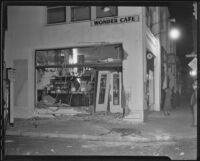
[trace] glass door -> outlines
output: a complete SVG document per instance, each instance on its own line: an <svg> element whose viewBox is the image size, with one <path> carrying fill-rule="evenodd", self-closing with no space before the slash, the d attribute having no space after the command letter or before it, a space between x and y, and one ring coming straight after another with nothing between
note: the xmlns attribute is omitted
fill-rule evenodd
<svg viewBox="0 0 200 161"><path fill-rule="evenodd" d="M150 110L154 110L154 72L150 70L149 71L149 106Z"/></svg>
<svg viewBox="0 0 200 161"><path fill-rule="evenodd" d="M107 111L108 103L108 98L109 88L110 76L110 72L108 71L99 71L98 76L97 89L96 106L96 111Z"/></svg>
<svg viewBox="0 0 200 161"><path fill-rule="evenodd" d="M111 75L111 82L110 97L111 95L110 104L110 112L122 112L121 103L121 72L112 72Z"/></svg>

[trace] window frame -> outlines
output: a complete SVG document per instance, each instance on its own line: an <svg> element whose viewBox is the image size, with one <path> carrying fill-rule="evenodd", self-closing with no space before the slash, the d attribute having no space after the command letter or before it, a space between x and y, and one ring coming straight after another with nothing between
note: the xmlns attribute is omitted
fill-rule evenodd
<svg viewBox="0 0 200 161"><path fill-rule="evenodd" d="M105 6L96 6L96 18L99 19L109 17L117 17L118 15L118 6L107 6L110 7L116 7L116 15L108 16L98 17L97 14L97 7L107 7Z"/></svg>
<svg viewBox="0 0 200 161"><path fill-rule="evenodd" d="M92 16L91 15L91 6L70 6L70 22L73 23L83 21L90 21ZM80 19L76 20L72 18L73 14L73 11L71 11L75 8L82 8L85 7L89 8L89 18L85 19L82 19L78 20Z"/></svg>
<svg viewBox="0 0 200 161"><path fill-rule="evenodd" d="M51 25L62 24L67 22L67 10L66 6L46 6L46 25ZM56 8L65 8L64 13L65 11L64 16L64 21L62 22L53 22L49 23L48 20L48 10L51 9L55 9Z"/></svg>

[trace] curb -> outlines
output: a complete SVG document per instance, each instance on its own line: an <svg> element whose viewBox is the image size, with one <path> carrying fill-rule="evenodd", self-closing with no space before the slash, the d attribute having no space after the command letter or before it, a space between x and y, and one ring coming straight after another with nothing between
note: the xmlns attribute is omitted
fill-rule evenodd
<svg viewBox="0 0 200 161"><path fill-rule="evenodd" d="M97 136L89 135L81 134L83 135L70 134L66 134L50 133L46 133L30 132L12 131L8 131L7 130L6 135L11 136L25 136L36 137L51 138L55 138L74 139L81 139L95 141L105 141L128 142L149 142L168 141L175 141L185 139L196 139L198 138L193 136L188 137L178 136L163 136L157 137L151 136L147 137L135 136L137 137L131 136Z"/></svg>

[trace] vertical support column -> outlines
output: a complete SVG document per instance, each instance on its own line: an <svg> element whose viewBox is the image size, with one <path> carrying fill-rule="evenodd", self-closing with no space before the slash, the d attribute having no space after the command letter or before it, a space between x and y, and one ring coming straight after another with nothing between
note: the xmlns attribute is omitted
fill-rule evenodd
<svg viewBox="0 0 200 161"><path fill-rule="evenodd" d="M162 42L160 41L162 41L161 37L162 39L162 34L158 34L158 40L156 46L157 44L157 50L155 62L154 68L155 70L155 108L154 106L155 111L160 111L161 99L161 49L160 49ZM156 7L156 16L157 22L163 21L162 20L160 17L161 13L159 12L161 12L160 7ZM158 23L158 27L157 29L158 31L157 30L158 33L161 32L160 29L160 23Z"/></svg>
<svg viewBox="0 0 200 161"><path fill-rule="evenodd" d="M92 6L91 9L91 20L97 19L96 18L96 6Z"/></svg>
<svg viewBox="0 0 200 161"><path fill-rule="evenodd" d="M9 117L10 115L9 119L9 122L11 126L14 126L14 88L15 74L15 70L11 68L8 72L9 72L8 75L8 77L10 81L10 108L9 112L10 110Z"/></svg>
<svg viewBox="0 0 200 161"><path fill-rule="evenodd" d="M157 52L154 65L155 73L155 109L154 107L155 111L160 111L160 107L161 103L160 104L161 98L161 65L160 46L159 41L157 41Z"/></svg>
<svg viewBox="0 0 200 161"><path fill-rule="evenodd" d="M10 82L10 118L9 122L10 120L10 125L13 126L14 126L14 92L13 88L14 86L13 85L14 83L12 79Z"/></svg>
<svg viewBox="0 0 200 161"><path fill-rule="evenodd" d="M123 77L124 87L126 99L126 105L129 109L128 114L124 118L125 121L128 121L134 123L140 123L144 121L144 69L144 55L146 55L146 25L146 21L145 23L146 18L145 11L145 7L141 7L140 14L140 21L138 25L139 30L137 31L139 32L138 37L134 37L133 41L131 42L129 41L125 43L124 44L124 50L130 55L128 60L127 58L127 60L123 62L123 73ZM137 47L132 47L132 42L135 42L134 41L137 43Z"/></svg>
<svg viewBox="0 0 200 161"><path fill-rule="evenodd" d="M68 6L66 8L66 22L69 23L71 22L71 8L72 7Z"/></svg>

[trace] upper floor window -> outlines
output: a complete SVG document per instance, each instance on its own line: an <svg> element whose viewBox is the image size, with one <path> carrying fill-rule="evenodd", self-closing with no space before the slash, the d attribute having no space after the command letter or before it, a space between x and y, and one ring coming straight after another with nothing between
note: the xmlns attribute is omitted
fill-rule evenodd
<svg viewBox="0 0 200 161"><path fill-rule="evenodd" d="M52 6L50 7L51 6L47 7L47 24L51 24L58 23L66 22L66 7L64 6Z"/></svg>
<svg viewBox="0 0 200 161"><path fill-rule="evenodd" d="M89 20L90 20L90 7L88 6L73 6L75 7L71 7L71 20L72 22L76 21Z"/></svg>
<svg viewBox="0 0 200 161"><path fill-rule="evenodd" d="M116 6L97 6L96 9L96 18L111 17L119 15L118 14L118 10Z"/></svg>
<svg viewBox="0 0 200 161"><path fill-rule="evenodd" d="M163 30L165 29L165 23L166 19L163 11L162 13L161 11L160 16L160 29Z"/></svg>
<svg viewBox="0 0 200 161"><path fill-rule="evenodd" d="M146 7L146 24L149 28L150 26L150 8L148 7Z"/></svg>

